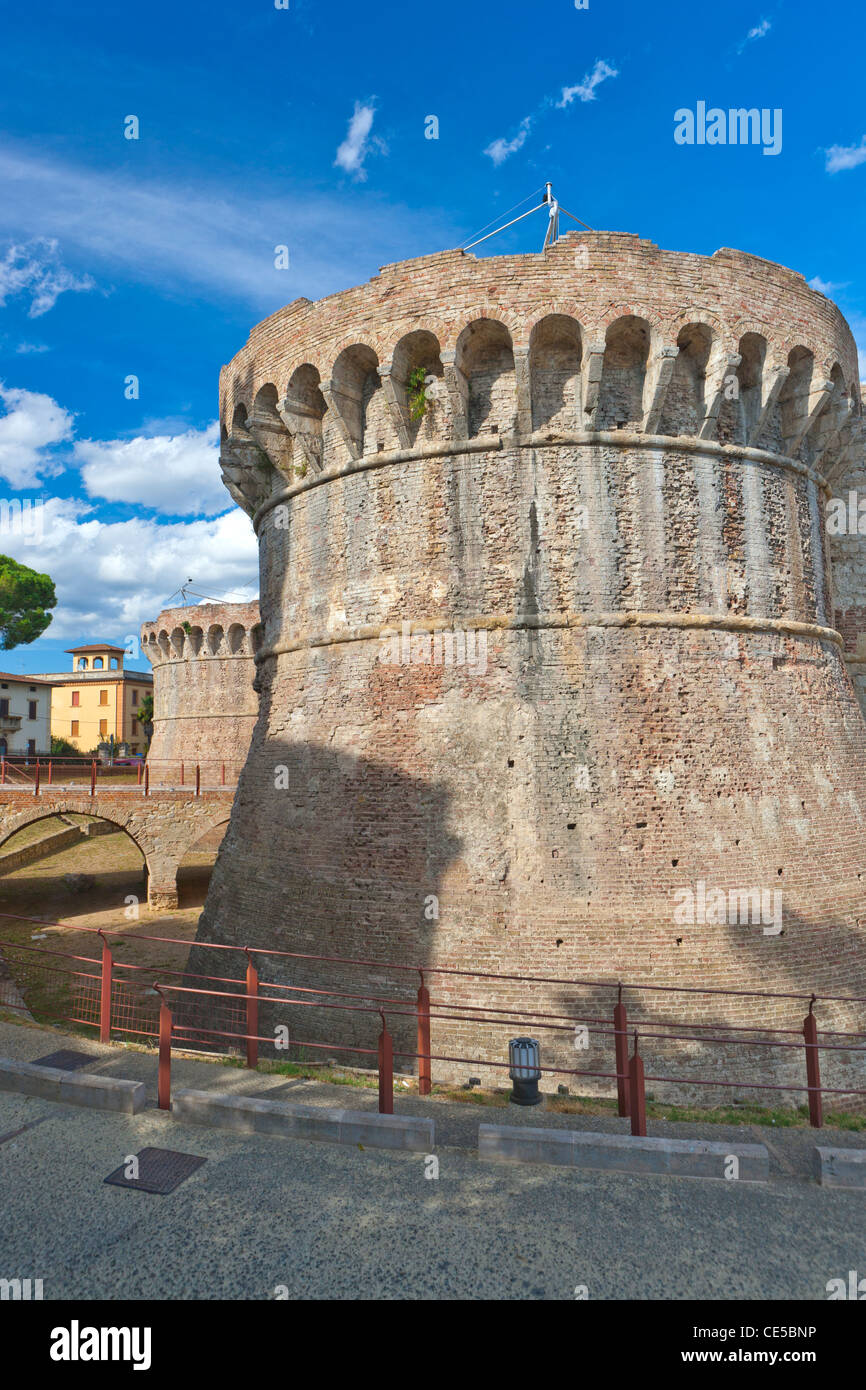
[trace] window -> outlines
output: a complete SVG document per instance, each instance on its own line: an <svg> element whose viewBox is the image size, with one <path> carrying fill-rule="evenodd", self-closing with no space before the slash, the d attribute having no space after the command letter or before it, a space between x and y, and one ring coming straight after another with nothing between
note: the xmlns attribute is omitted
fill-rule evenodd
<svg viewBox="0 0 866 1390"><path fill-rule="evenodd" d="M87 670L87 658L83 657L79 657L77 665L79 670Z"/></svg>
<svg viewBox="0 0 866 1390"><path fill-rule="evenodd" d="M113 670L119 669L119 661L117 657L112 657L109 661L109 668Z"/></svg>
<svg viewBox="0 0 866 1390"><path fill-rule="evenodd" d="M99 657L93 659L93 664L92 669L97 670L102 670L104 665L103 659Z"/></svg>
<svg viewBox="0 0 866 1390"><path fill-rule="evenodd" d="M29 739L27 743L27 751L28 755L33 755L36 751L36 743L35 739Z"/></svg>
<svg viewBox="0 0 866 1390"><path fill-rule="evenodd" d="M0 717L9 717L9 698L0 698Z"/></svg>
<svg viewBox="0 0 866 1390"><path fill-rule="evenodd" d="M134 735L138 732L138 721L134 716L131 721L131 731Z"/></svg>
<svg viewBox="0 0 866 1390"><path fill-rule="evenodd" d="M99 695L99 704L104 706L108 704L108 690L100 690Z"/></svg>
<svg viewBox="0 0 866 1390"><path fill-rule="evenodd" d="M99 732L101 736L107 735L108 729L108 720L100 720L99 725Z"/></svg>
<svg viewBox="0 0 866 1390"><path fill-rule="evenodd" d="M138 705L139 692L137 690L133 690L131 694L131 703L133 707Z"/></svg>
<svg viewBox="0 0 866 1390"><path fill-rule="evenodd" d="M8 683L3 682L1 688L5 690L8 689Z"/></svg>
<svg viewBox="0 0 866 1390"><path fill-rule="evenodd" d="M137 744L131 744L131 750L132 754L137 754L139 750Z"/></svg>
<svg viewBox="0 0 866 1390"><path fill-rule="evenodd" d="M77 690L73 690L71 693L71 704L76 707L80 705L80 692Z"/></svg>
<svg viewBox="0 0 866 1390"><path fill-rule="evenodd" d="M30 692L34 692L36 691L36 687L32 685L28 688Z"/></svg>
<svg viewBox="0 0 866 1390"><path fill-rule="evenodd" d="M71 736L76 737L79 735L79 721L74 719L71 723Z"/></svg>
<svg viewBox="0 0 866 1390"><path fill-rule="evenodd" d="M28 719L33 720L37 719L37 703L34 699L28 702Z"/></svg>

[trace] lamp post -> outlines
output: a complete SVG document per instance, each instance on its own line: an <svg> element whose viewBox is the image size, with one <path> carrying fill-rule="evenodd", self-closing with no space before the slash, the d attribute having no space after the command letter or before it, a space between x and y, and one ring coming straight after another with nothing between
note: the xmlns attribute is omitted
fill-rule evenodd
<svg viewBox="0 0 866 1390"><path fill-rule="evenodd" d="M519 1037L509 1040L509 1075L513 1083L512 1093L509 1098L512 1103L528 1106L540 1104L542 1097L537 1086L541 1075L539 1063L539 1044L537 1040L527 1037Z"/></svg>

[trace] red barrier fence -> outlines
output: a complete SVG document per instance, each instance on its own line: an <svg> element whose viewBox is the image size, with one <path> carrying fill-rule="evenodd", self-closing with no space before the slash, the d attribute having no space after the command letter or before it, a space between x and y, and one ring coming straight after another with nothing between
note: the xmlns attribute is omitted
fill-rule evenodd
<svg viewBox="0 0 866 1390"><path fill-rule="evenodd" d="M189 770L193 770L194 790L189 793L198 797L203 790L236 785L243 765L241 761L232 762L205 760L192 764L177 760L157 759L121 759L105 764L94 758L62 757L6 757L0 758L0 789L17 790L28 788L38 797L43 786L50 786L53 790L76 789L89 784L91 797L95 795L100 784L112 790L141 789L146 796L153 789L189 789Z"/></svg>
<svg viewBox="0 0 866 1390"><path fill-rule="evenodd" d="M505 975L247 947L199 943L135 932L134 939L205 953L215 962L238 963L237 975L192 973L184 966L155 968L115 960L108 938L128 935L120 931L82 928L1 914L0 918L101 937L101 956L84 956L46 946L0 939L0 1007L58 1018L97 1029L103 1043L118 1035L159 1041L159 1105L170 1107L171 1048L241 1053L250 1069L258 1065L260 1044L279 1052L291 1048L376 1060L380 1112L392 1114L395 1058L417 1074L419 1095L430 1095L434 1063L507 1070L506 1038L529 1029L541 1035L573 1033L578 1025L599 1038L611 1059L611 1071L540 1064L543 1075L603 1080L615 1086L620 1117L630 1116L633 1134L646 1134L646 1083L803 1093L813 1128L823 1125L823 1095L866 1096L866 1086L822 1086L820 1053L866 1053L866 1031L818 1030L817 997L802 994ZM803 1055L805 1084L646 1074L642 1049L666 1041L678 1044L792 1050ZM809 1007L801 1029L664 1019L642 1019L633 1029L633 1046L629 1057L629 1022L623 993L672 996L702 995L801 1001ZM606 1016L550 1012L431 997L427 977L470 982L519 981L527 986L543 983L611 992L612 1009ZM271 1035L260 1033L260 1011L264 1006L277 1021L287 1013L302 1021L310 1009L329 1017L355 1015L368 1045L289 1035L288 1024L278 1021ZM269 964L287 961L326 962L361 970L361 992L283 983L265 978ZM432 1027L456 1022L506 1030L499 1056L453 1055L433 1051ZM397 998L371 992L369 972L383 969L419 977L421 985ZM416 1046L411 1050L394 1046L393 1024L411 1025ZM822 1002L856 1005L865 1016L863 996L824 996Z"/></svg>

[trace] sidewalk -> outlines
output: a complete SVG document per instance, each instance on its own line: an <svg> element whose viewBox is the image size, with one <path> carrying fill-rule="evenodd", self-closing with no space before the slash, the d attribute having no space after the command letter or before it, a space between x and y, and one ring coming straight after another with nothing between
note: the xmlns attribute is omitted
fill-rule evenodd
<svg viewBox="0 0 866 1390"><path fill-rule="evenodd" d="M479 1124L488 1124L625 1134L630 1134L630 1120L612 1115L558 1114L544 1107L498 1106L401 1093L400 1080L395 1078L394 1113L435 1118L437 1147L476 1152ZM378 1093L375 1087L330 1083L258 1072L208 1059L172 1053L172 1091L187 1088L361 1111L378 1109ZM651 1119L646 1123L649 1136L763 1143L770 1153L770 1177L812 1182L812 1157L815 1146L866 1148L866 1133L825 1127L820 1130L750 1124L685 1123ZM0 1020L0 1056L29 1062L65 1047L93 1055L94 1063L85 1070L145 1083L149 1106L157 1106L157 1053L92 1040L51 1028L27 1026Z"/></svg>

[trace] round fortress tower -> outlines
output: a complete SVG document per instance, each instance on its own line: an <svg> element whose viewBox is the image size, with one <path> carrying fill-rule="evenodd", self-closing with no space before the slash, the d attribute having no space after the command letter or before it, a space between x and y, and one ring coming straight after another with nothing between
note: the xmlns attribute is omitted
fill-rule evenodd
<svg viewBox="0 0 866 1390"><path fill-rule="evenodd" d="M480 259L454 250L386 267L371 282L313 303L301 299L262 322L221 375L222 468L230 493L251 517L260 541L262 640L256 655L262 709L199 930L199 939L507 974L806 993L866 994L864 827L866 823L866 731L836 631L823 511L830 491L863 456L862 413L853 335L836 307L791 270L727 248L710 257L668 252L628 234L570 234L544 253ZM803 1003L715 999L706 1019L802 1021ZM433 1051L502 1057L503 1037L437 1023ZM704 903L714 889L732 901L757 891L763 916L716 922ZM353 1015L329 1015L322 1036L361 1038ZM319 963L303 982L359 982ZM525 987L501 982L498 1004L525 1001ZM574 995L553 986L534 1006L560 1007Z"/></svg>
<svg viewBox="0 0 866 1390"><path fill-rule="evenodd" d="M154 732L148 755L151 762L167 761L206 764L210 773L222 762L239 771L247 754L259 704L253 685L255 674L254 656L260 619L258 602L229 604L216 603L164 609L153 623L145 623L141 630L142 650L154 669Z"/></svg>

